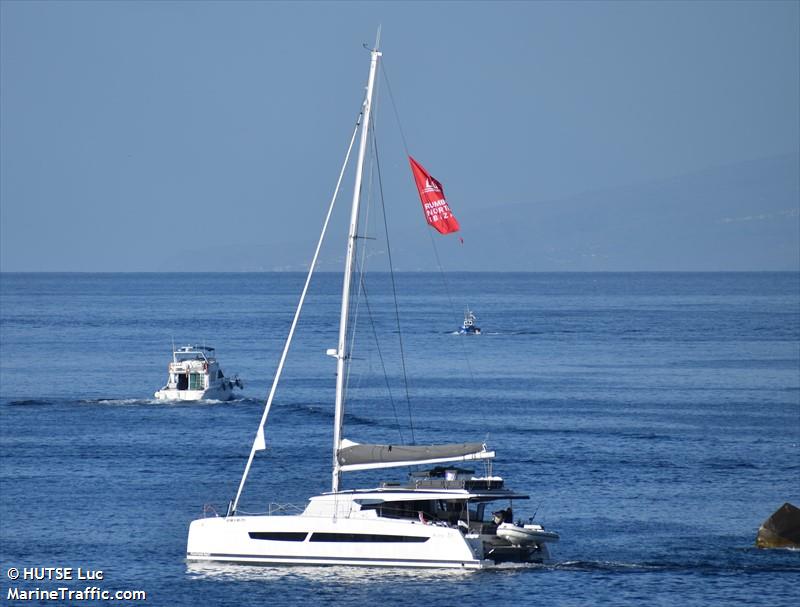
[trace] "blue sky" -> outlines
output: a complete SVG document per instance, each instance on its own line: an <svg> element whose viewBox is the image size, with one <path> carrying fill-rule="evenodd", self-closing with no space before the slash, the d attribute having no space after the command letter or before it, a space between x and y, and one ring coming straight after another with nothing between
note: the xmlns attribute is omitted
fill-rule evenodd
<svg viewBox="0 0 800 607"><path fill-rule="evenodd" d="M468 244L480 239L475 223L508 205L535 205L594 192L667 180L717 167L799 154L800 3L796 2L364 2L23 2L3 0L0 7L0 265L2 271L137 271L220 268L211 261L224 258L230 270L294 268L309 259L361 97L369 60L361 44L372 41L381 23L383 58L410 151L443 183ZM402 230L425 230L384 84L381 99L382 166ZM485 269L504 270L504 258L483 242ZM630 251L640 269L648 269L646 252Z"/></svg>

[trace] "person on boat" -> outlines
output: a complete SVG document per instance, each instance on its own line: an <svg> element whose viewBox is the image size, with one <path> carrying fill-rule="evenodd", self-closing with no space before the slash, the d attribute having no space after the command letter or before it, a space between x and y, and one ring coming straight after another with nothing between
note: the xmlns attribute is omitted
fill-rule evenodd
<svg viewBox="0 0 800 607"><path fill-rule="evenodd" d="M493 521L495 525L499 525L505 523L513 523L513 514L512 509L510 506L509 508L500 510L493 512Z"/></svg>

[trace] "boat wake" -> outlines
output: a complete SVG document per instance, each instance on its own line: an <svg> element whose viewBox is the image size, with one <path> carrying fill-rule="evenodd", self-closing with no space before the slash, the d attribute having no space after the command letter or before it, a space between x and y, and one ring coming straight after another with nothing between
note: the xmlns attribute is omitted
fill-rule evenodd
<svg viewBox="0 0 800 607"><path fill-rule="evenodd" d="M13 400L8 402L8 406L41 406L48 405L52 404L51 401L36 399L21 399L19 400Z"/></svg>
<svg viewBox="0 0 800 607"><path fill-rule="evenodd" d="M498 331L492 331L483 330L477 335L484 336L511 336L534 335L544 335L545 333L540 331L522 330ZM468 335L460 331L447 331L443 334L459 336Z"/></svg>
<svg viewBox="0 0 800 607"><path fill-rule="evenodd" d="M553 563L538 566L545 569L586 572L631 573L649 573L656 572L689 573L712 575L728 574L777 573L796 572L800 573L800 563L792 564L769 562L744 562L736 560L726 562L696 561L689 560L682 562L668 561L631 563L615 561L583 561L578 560Z"/></svg>
<svg viewBox="0 0 800 607"><path fill-rule="evenodd" d="M328 420L332 420L334 416L333 412L326 408L323 404L313 405L302 403L288 403L284 405L286 411L290 413L297 414L304 417L310 417ZM366 426L383 426L379 421L347 412L347 419L348 423ZM263 405L263 402L258 403Z"/></svg>
<svg viewBox="0 0 800 607"><path fill-rule="evenodd" d="M208 399L192 401L178 401L160 400L153 398L98 398L96 399L84 399L79 401L80 404L98 405L119 406L144 405L149 406L202 406L223 404L228 405L238 402L244 402L249 399L244 399L230 400L226 401L213 399Z"/></svg>
<svg viewBox="0 0 800 607"><path fill-rule="evenodd" d="M586 561L576 560L574 561L555 562L542 566L548 569L555 570L580 571L585 572L650 572L664 569L658 565L635 563L630 563L614 561Z"/></svg>
<svg viewBox="0 0 800 607"><path fill-rule="evenodd" d="M332 581L359 584L381 579L389 581L407 577L418 579L423 575L438 580L442 575L449 576L533 572L540 573L564 571L572 572L633 574L637 573L676 572L704 573L714 575L736 572L749 573L771 571L800 571L800 566L776 568L767 564L741 566L718 564L677 563L673 562L655 563L633 563L618 561L591 561L576 560L550 563L520 563L506 562L481 570L441 569L413 569L385 567L371 568L369 576L364 576L364 568L333 565L325 568L296 566L269 566L245 564L202 562L187 562L187 573L194 577L220 580L280 580L288 578L308 578L317 581L328 578Z"/></svg>
<svg viewBox="0 0 800 607"><path fill-rule="evenodd" d="M96 399L84 399L79 401L80 404L97 405L144 405L157 404L157 401L153 398L148 399L130 398L98 398Z"/></svg>
<svg viewBox="0 0 800 607"><path fill-rule="evenodd" d="M374 584L377 580L390 582L406 579L416 581L427 579L437 581L447 577L460 577L466 575L474 575L480 570L460 569L416 569L385 567L374 567L369 570L369 575L364 575L364 567L336 565L317 567L290 565L280 566L269 566L240 563L188 562L186 566L188 575L195 578L222 581L261 581L268 580L275 581L305 579L314 582L329 582L339 584Z"/></svg>

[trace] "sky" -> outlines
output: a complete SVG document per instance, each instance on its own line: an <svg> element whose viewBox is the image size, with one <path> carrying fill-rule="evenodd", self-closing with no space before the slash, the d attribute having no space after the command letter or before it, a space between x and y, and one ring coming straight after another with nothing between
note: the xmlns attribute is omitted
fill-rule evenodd
<svg viewBox="0 0 800 607"><path fill-rule="evenodd" d="M461 221L464 246L447 239L442 247L473 246L473 257L444 256L457 268L509 269L516 243L502 242L504 229L481 233L480 226L512 209L532 210L518 220L536 222L537 205L572 200L586 194L663 183L711 170L800 155L800 2L93 2L1 0L0 5L0 271L224 271L302 269L310 259L363 94L369 57L362 44L372 44L380 24L385 80L379 85L378 128L382 185L393 215L398 269L420 269L420 257L404 253L430 244L402 144L444 185L451 206ZM800 261L796 247L797 213L784 202L764 212L788 221L789 235L780 255L745 269L793 269ZM668 269L669 252L655 260L634 246L619 253L614 269ZM595 237L612 239L619 222L612 205L593 222ZM322 266L334 269L343 252L344 233L334 232L338 240L326 250ZM555 230L569 241L582 240L567 212ZM712 268L684 260L678 269L743 269L721 257ZM541 269L534 252L519 255L512 269ZM783 197L794 197L799 170L789 171ZM647 194L632 202L647 211ZM585 269L568 263L556 269Z"/></svg>

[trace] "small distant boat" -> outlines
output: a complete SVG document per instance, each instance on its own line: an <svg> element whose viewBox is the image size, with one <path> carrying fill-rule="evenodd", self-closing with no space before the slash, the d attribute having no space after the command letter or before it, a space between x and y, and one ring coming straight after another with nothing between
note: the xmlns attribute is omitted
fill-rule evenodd
<svg viewBox="0 0 800 607"><path fill-rule="evenodd" d="M459 330L459 334L477 335L481 334L481 329L474 324L477 318L473 312L468 309L465 312L464 320L462 326Z"/></svg>
<svg viewBox="0 0 800 607"><path fill-rule="evenodd" d="M228 400L233 397L235 388L242 388L244 383L237 377L230 378L225 377L214 355L214 348L206 346L188 345L173 350L173 359L168 366L168 377L167 384L153 394L157 400L179 401L216 400Z"/></svg>

